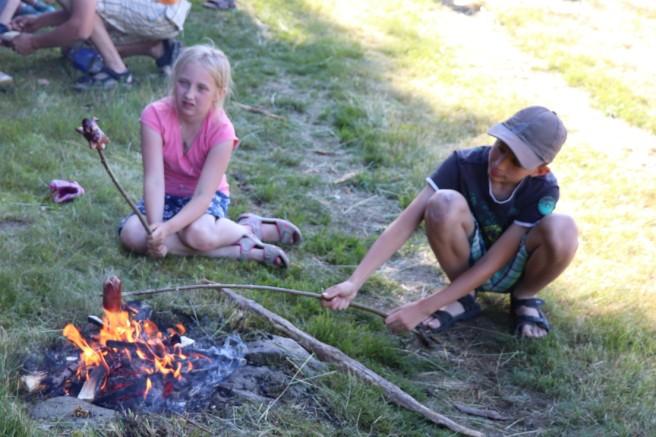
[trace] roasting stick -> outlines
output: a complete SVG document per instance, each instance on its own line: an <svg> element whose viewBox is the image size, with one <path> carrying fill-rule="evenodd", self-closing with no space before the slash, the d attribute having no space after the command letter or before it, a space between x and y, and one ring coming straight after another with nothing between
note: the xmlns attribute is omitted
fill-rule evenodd
<svg viewBox="0 0 656 437"><path fill-rule="evenodd" d="M103 152L105 147L109 142L109 138L104 133L97 124L98 119L94 117L92 118L84 118L80 127L76 128L76 132L80 133L88 142L89 147L97 151L99 155L102 164L106 170L112 181L138 218L148 235L151 235L151 231L145 218L129 197L126 192L120 184L109 166L106 160Z"/></svg>
<svg viewBox="0 0 656 437"><path fill-rule="evenodd" d="M208 281L202 282L204 283L154 289L135 291L123 293L123 296L137 296L150 295L169 292L185 291L189 291L205 289L219 289L223 288L240 289L250 289L255 290L281 292L293 295L300 296L309 297L321 300L323 298L321 294L311 292L271 286L244 284L225 284ZM352 301L349 306L376 315L384 319L389 315L386 312L361 304ZM416 329L411 331L423 346L428 347L433 341L419 330Z"/></svg>

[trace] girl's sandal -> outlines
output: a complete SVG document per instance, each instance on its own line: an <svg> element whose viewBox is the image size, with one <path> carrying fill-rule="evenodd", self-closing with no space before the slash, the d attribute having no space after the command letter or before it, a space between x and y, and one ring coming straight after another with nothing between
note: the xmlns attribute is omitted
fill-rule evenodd
<svg viewBox="0 0 656 437"><path fill-rule="evenodd" d="M241 261L250 260L255 260L269 266L277 268L287 268L289 264L289 259L285 252L280 248L274 245L262 243L255 235L244 235L236 244L240 249L239 258ZM252 249L259 249L263 251L263 258L261 259L250 256Z"/></svg>
<svg viewBox="0 0 656 437"><path fill-rule="evenodd" d="M240 215L237 222L242 225L248 226L256 237L260 239L262 238L262 224L270 224L276 226L280 237L277 242L290 245L299 244L302 242L302 235L298 227L288 221L283 219L262 217L258 215L250 213Z"/></svg>

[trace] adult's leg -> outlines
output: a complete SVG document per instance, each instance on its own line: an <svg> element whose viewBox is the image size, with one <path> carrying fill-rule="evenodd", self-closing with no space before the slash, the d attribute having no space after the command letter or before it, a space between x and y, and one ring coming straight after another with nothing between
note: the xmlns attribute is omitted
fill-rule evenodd
<svg viewBox="0 0 656 437"><path fill-rule="evenodd" d="M118 51L122 57L139 56L149 56L155 59L160 58L164 53L164 45L162 40L145 40L144 41L140 41L121 44L116 46Z"/></svg>
<svg viewBox="0 0 656 437"><path fill-rule="evenodd" d="M451 190L438 190L428 201L424 215L426 232L429 243L442 269L450 280L452 281L469 268L469 259L470 249L469 236L473 233L475 225L473 217L465 198L458 192ZM455 316L463 313L464 309L460 302L456 301L441 309ZM430 318L424 323L434 330L440 326L440 322L435 318Z"/></svg>
<svg viewBox="0 0 656 437"><path fill-rule="evenodd" d="M578 247L578 231L574 220L567 215L553 214L544 218L529 232L526 243L528 257L523 275L513 289L513 296L518 299L526 299L535 297L540 291L559 276L572 261ZM520 336L531 337L541 337L547 334L547 331L533 324L528 323L523 326ZM516 311L517 315L538 316L538 311L534 308L519 306Z"/></svg>
<svg viewBox="0 0 656 437"><path fill-rule="evenodd" d="M0 24L8 25L14 15L16 11L20 5L20 0L0 0Z"/></svg>
<svg viewBox="0 0 656 437"><path fill-rule="evenodd" d="M126 72L127 68L117 50L108 33L104 22L100 16L96 13L95 13L92 33L90 39L102 57L106 66L116 73L121 73ZM71 10L71 0L57 0L60 5L65 9L69 11Z"/></svg>

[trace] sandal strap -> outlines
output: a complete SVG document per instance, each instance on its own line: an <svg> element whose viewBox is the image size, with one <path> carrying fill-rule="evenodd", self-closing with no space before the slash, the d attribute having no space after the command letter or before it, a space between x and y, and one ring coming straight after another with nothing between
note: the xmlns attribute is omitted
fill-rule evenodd
<svg viewBox="0 0 656 437"><path fill-rule="evenodd" d="M276 226L279 236L279 242L283 244L299 244L302 240L302 235L299 229L295 225L288 221L283 219L264 217L250 213L240 215L237 221L240 224L249 226L257 237L261 239L262 235L261 224L270 224Z"/></svg>
<svg viewBox="0 0 656 437"><path fill-rule="evenodd" d="M514 310L521 306L537 309L541 308L545 303L544 299L537 298L533 298L519 299L511 296L511 309Z"/></svg>

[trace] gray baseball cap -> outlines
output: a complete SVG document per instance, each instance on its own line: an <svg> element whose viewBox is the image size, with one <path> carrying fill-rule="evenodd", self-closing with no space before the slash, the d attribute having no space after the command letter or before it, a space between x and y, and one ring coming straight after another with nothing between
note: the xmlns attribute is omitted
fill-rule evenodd
<svg viewBox="0 0 656 437"><path fill-rule="evenodd" d="M494 125L488 130L488 134L504 142L514 153L522 166L527 169L532 169L552 161L560 150L567 137L567 130L556 113L544 107L538 106L532 106L521 110L504 122Z"/></svg>

